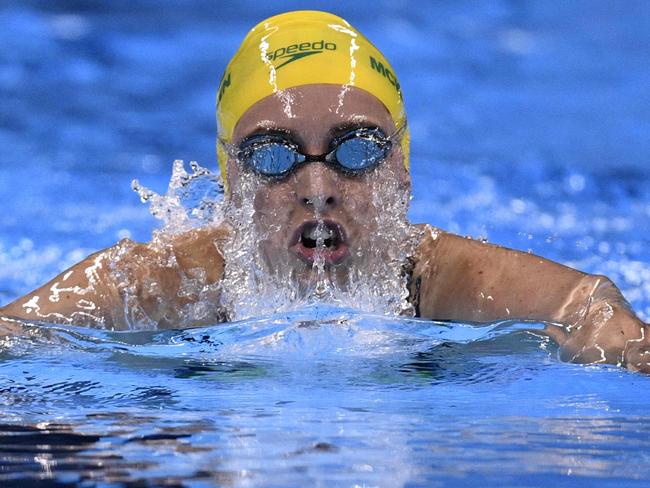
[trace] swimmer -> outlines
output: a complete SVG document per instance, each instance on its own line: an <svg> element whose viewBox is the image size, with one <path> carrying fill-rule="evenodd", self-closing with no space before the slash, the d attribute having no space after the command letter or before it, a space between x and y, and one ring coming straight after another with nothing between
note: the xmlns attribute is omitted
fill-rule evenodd
<svg viewBox="0 0 650 488"><path fill-rule="evenodd" d="M15 325L21 320L80 325L116 330L144 327L173 328L209 325L232 318L233 299L225 300L225 281L235 282L247 273L232 266L239 252L260 263L266 273L278 276L278 287L293 287L295 297L319 291L313 284L324 282L350 293L355 276L363 275L379 284L386 278L401 283L405 306L399 311L430 319L480 322L511 319L546 322L545 333L558 343L562 360L584 363L611 363L650 373L650 335L615 285L605 276L588 275L537 256L454 235L428 225L404 224L403 243L386 237L392 227L401 228L410 192L408 127L399 82L386 58L359 32L342 18L325 12L297 11L270 17L251 29L225 71L217 93L218 157L224 184L228 223L196 229L143 244L125 240L108 249L93 254L38 289L1 308L6 335L21 329ZM250 213L251 227L239 225L236 217Z"/></svg>

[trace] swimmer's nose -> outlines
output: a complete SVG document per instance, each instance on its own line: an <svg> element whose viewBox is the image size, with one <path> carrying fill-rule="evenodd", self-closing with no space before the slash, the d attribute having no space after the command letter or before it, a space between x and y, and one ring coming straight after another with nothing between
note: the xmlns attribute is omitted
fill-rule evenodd
<svg viewBox="0 0 650 488"><path fill-rule="evenodd" d="M299 169L297 174L296 189L296 195L302 205L318 213L333 209L338 204L339 198L339 193L334 172L323 163L319 162L314 162L306 165Z"/></svg>

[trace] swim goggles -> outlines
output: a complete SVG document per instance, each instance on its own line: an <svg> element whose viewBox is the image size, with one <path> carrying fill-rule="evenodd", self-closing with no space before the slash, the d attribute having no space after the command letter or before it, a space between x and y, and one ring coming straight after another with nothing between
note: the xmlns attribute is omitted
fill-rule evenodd
<svg viewBox="0 0 650 488"><path fill-rule="evenodd" d="M222 142L230 154L240 161L244 166L261 175L280 179L284 177L300 165L317 161L324 162L345 173L352 174L359 174L374 168L388 157L395 141L404 128L387 137L382 129L375 127L368 128L362 127L344 133L334 138L330 143L328 152L320 155L309 155L301 152L298 145L282 134L255 134L244 139L237 147Z"/></svg>

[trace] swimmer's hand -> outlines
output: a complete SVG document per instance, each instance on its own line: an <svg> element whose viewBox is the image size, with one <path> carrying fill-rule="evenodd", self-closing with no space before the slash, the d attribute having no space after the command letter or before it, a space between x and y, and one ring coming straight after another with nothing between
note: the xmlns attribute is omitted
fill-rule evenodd
<svg viewBox="0 0 650 488"><path fill-rule="evenodd" d="M547 324L545 333L560 345L559 353L560 359L564 361L587 364L613 364L644 373L650 373L650 327L638 319L613 283L604 276L589 276L590 280L594 282L594 286L582 315L575 322L565 325Z"/></svg>
<svg viewBox="0 0 650 488"><path fill-rule="evenodd" d="M18 336L22 334L22 328L19 321L10 317L6 317L0 316L0 340L6 337Z"/></svg>

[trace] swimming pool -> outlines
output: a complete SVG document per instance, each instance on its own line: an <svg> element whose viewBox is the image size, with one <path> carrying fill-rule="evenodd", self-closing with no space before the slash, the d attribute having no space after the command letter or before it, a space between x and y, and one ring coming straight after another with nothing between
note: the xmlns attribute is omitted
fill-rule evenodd
<svg viewBox="0 0 650 488"><path fill-rule="evenodd" d="M27 477L46 486L91 485L290 485L433 486L446 484L646 486L649 476L648 378L612 367L570 365L557 362L554 346L507 323L481 328L363 315L347 309L310 309L195 331L118 333L41 326L41 336L2 345L0 364L0 479L2 486L23 486ZM650 69L647 65L650 24L644 3L578 2L549 6L536 2L475 4L450 2L423 9L421 2L361 2L336 10L373 39L393 63L404 89L412 134L414 193L410 219L537 253L614 279L643 318L650 319L650 193L646 160L650 147ZM159 192L165 189L175 157L214 165L214 93L223 67L248 28L275 9L248 1L216 8L213 2L145 2L76 2L4 2L0 14L0 141L4 149L0 166L0 302L6 303L93 251L126 236L147 241L155 223L129 186L133 177ZM295 3L292 8L328 8L326 2Z"/></svg>

